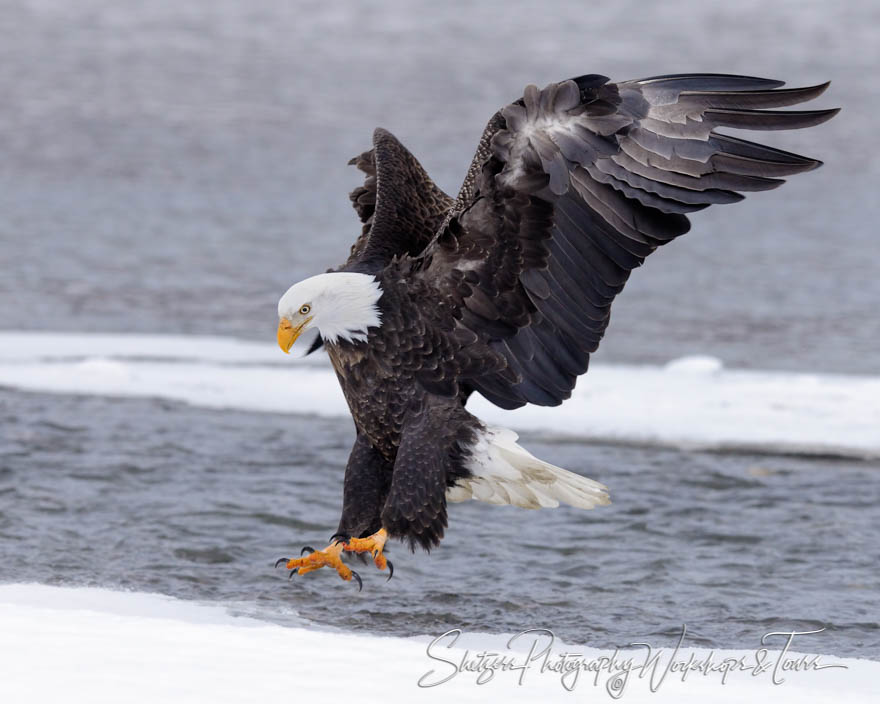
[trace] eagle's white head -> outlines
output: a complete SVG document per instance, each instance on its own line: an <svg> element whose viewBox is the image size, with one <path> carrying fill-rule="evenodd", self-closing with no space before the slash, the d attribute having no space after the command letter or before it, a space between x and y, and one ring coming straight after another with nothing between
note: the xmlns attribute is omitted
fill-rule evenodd
<svg viewBox="0 0 880 704"><path fill-rule="evenodd" d="M326 343L335 343L340 339L348 341L366 341L368 328L381 326L381 315L377 304L383 292L376 278L367 274L344 272L330 272L311 277L291 286L278 302L279 325L278 330L278 344L286 354L300 335L309 330L317 331Z"/></svg>

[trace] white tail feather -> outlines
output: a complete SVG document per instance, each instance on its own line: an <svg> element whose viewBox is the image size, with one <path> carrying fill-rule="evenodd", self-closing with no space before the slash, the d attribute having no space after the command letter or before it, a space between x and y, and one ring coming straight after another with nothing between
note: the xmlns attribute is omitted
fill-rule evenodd
<svg viewBox="0 0 880 704"><path fill-rule="evenodd" d="M508 504L531 509L557 507L560 502L584 509L611 503L605 486L595 481L542 461L517 444L518 435L506 428L491 427L480 433L471 451L471 459L468 466L473 475L460 481L447 491L447 501L455 502L473 499L493 504Z"/></svg>

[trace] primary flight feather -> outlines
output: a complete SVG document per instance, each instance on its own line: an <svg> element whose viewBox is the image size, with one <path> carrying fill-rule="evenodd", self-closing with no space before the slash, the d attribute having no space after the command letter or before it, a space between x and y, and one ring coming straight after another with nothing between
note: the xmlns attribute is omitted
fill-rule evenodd
<svg viewBox="0 0 880 704"><path fill-rule="evenodd" d="M819 161L716 132L719 127L755 130L793 129L817 125L831 118L838 110L776 110L818 97L829 84L784 90L780 81L734 75L686 74L611 83L604 76L588 75L539 88L528 85L522 98L498 111L489 121L456 199L439 190L408 150L388 131L376 129L372 149L351 160L367 177L350 197L364 227L343 266L293 285L279 300L278 343L286 353L304 332L315 336L309 351L325 346L357 427L356 439L345 473L342 517L329 546L300 558L278 560L299 575L329 565L345 580L361 578L340 560L342 552L370 553L380 570L390 566L383 553L386 539L398 538L429 550L440 542L447 524L447 502L469 499L534 508L569 504L583 509L610 503L604 485L535 458L518 444L513 431L485 425L464 408L473 391L506 410L527 404L558 405L568 398L608 326L611 304L632 272L656 248L689 230L687 214L714 204L741 201L743 192L777 188L783 177L817 168Z"/></svg>

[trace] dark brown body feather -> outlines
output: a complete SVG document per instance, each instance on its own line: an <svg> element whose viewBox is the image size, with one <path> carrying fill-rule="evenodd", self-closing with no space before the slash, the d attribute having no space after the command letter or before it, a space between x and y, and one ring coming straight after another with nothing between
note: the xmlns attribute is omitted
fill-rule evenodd
<svg viewBox="0 0 880 704"><path fill-rule="evenodd" d="M483 345L467 345L474 337L460 338L453 318L443 306L424 306L434 293L426 282L417 280L396 265L387 267L378 274L384 294L379 302L382 319L382 327L371 329L368 341L327 345L327 350L355 422L358 437L346 474L345 505L339 532L358 536L371 534L383 526L393 535L407 538L411 544L429 548L439 541L447 524L445 494L447 488L470 473L466 466L468 450L481 423L463 408L469 391L455 380L476 377L500 369L505 362Z"/></svg>
<svg viewBox="0 0 880 704"><path fill-rule="evenodd" d="M567 398L608 326L611 304L631 274L655 248L686 232L691 226L685 214L714 204L740 201L742 191L765 190L782 184L778 178L814 168L821 162L714 132L724 126L759 130L807 127L829 119L836 111L772 111L819 96L826 86L780 91L781 82L749 77L701 74L659 77L615 84L600 76L585 76L539 89L529 86L522 99L497 112L488 124L457 199L440 192L411 154L388 132L376 130L373 149L352 160L367 175L364 184L350 195L365 227L342 270L373 274L381 284L382 327L370 329L368 341L327 346L359 432L347 470L341 531L362 536L385 526L391 534L427 548L439 542L446 524L445 489L467 473L467 459L480 423L463 409L473 390L505 409L530 404L557 405Z"/></svg>

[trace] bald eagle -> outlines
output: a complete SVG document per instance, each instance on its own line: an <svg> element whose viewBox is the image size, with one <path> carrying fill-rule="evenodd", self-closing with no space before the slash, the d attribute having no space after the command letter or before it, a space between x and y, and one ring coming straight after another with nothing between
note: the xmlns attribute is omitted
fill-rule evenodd
<svg viewBox="0 0 880 704"><path fill-rule="evenodd" d="M447 524L447 502L471 499L530 508L551 508L563 503L586 509L610 503L604 485L539 460L519 445L513 431L483 423L465 408L474 391L505 410L532 404L555 406L567 399L607 329L611 304L631 274L656 248L689 231L687 214L715 204L741 201L741 192L771 190L784 182L779 178L817 168L819 161L714 131L717 127L770 130L810 127L830 119L838 110L784 111L767 109L794 105L818 97L829 84L783 90L781 81L735 75L682 74L611 83L605 76L587 75L538 88L533 85L489 120L458 195L453 199L435 185L412 154L389 131L375 130L372 149L351 160L366 178L349 196L364 226L343 266L292 285L280 299L277 340L285 353L302 334L312 335L310 351L324 345L356 425L356 439L345 471L342 517L326 549L304 548L300 559L281 558L293 576L330 565L343 580L362 579L341 560L343 552L370 554L378 568L393 570L383 553L387 538L398 538L428 550L440 542Z"/></svg>

